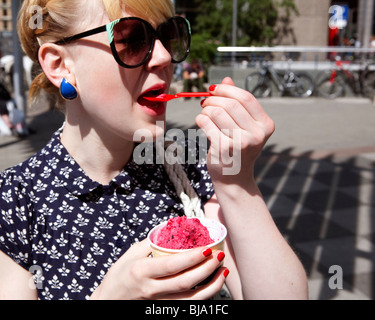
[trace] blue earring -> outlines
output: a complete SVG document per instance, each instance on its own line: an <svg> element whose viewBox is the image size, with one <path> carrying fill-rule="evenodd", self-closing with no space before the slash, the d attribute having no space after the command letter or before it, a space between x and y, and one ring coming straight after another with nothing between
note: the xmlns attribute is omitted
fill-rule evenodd
<svg viewBox="0 0 375 320"><path fill-rule="evenodd" d="M77 98L78 94L77 89L64 78L63 77L60 87L60 93L63 98L67 100L73 100Z"/></svg>

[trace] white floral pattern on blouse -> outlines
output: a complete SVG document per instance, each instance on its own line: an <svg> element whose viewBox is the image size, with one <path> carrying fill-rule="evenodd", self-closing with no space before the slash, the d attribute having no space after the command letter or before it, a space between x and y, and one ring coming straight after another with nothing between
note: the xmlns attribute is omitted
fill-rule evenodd
<svg viewBox="0 0 375 320"><path fill-rule="evenodd" d="M174 216L184 214L183 206L166 174L163 164L150 164L138 165L132 160L118 176L105 186L91 180L68 153L60 141L61 129L53 135L47 146L23 163L0 173L0 250L9 256L20 265L34 274L39 300L68 299L80 300L87 299L99 285L110 267L126 252L131 245L144 239L154 226ZM212 196L214 192L205 161L198 160L194 165L187 163L183 165L193 187L202 200L202 207ZM189 151L197 149L194 141L185 144Z"/></svg>

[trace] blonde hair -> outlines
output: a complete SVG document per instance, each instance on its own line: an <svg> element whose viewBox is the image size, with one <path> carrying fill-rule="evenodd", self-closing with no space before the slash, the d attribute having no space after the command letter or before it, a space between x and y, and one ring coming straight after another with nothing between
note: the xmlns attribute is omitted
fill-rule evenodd
<svg viewBox="0 0 375 320"><path fill-rule="evenodd" d="M80 22L85 11L86 1L78 0L24 0L18 18L18 31L21 44L26 54L32 59L34 63L39 64L38 53L41 43L54 42L66 37L85 30L79 30ZM174 15L174 8L171 0L97 0L101 2L107 13L111 21L122 17L123 11L125 10L133 15L153 22L159 24ZM35 101L43 90L48 94L56 96L58 100L58 105L63 105L63 101L59 93L59 88L56 88L48 79L42 69L31 85L29 94L31 103ZM42 22L39 26L34 28L30 26L30 22L35 18L36 10L40 11Z"/></svg>

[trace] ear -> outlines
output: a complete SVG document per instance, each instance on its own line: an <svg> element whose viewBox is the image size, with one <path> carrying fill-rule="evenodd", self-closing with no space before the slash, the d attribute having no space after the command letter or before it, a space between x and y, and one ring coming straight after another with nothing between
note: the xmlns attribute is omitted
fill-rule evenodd
<svg viewBox="0 0 375 320"><path fill-rule="evenodd" d="M71 71L67 63L66 64L67 59L66 52L63 48L57 45L49 43L45 43L40 47L39 52L39 61L43 70L45 74L52 84L58 88L60 87L63 77L72 84L76 86L76 80L74 75Z"/></svg>

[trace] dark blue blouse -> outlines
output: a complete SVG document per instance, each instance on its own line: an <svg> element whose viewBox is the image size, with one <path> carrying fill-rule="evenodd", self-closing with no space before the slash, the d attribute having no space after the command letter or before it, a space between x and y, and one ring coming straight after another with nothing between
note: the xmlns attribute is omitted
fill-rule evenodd
<svg viewBox="0 0 375 320"><path fill-rule="evenodd" d="M126 252L131 245L144 239L153 227L170 218L184 213L182 203L166 173L162 164L151 164L137 165L133 159L120 174L107 185L102 185L90 179L69 154L60 141L61 128L52 138L45 148L23 163L0 173L0 250L9 256L20 265L34 274L34 280L37 286L39 299L87 299L99 285L110 267ZM212 197L214 190L204 161L198 159L196 164L183 164L193 187L201 199L203 205ZM187 144L185 148L196 151L196 141Z"/></svg>

